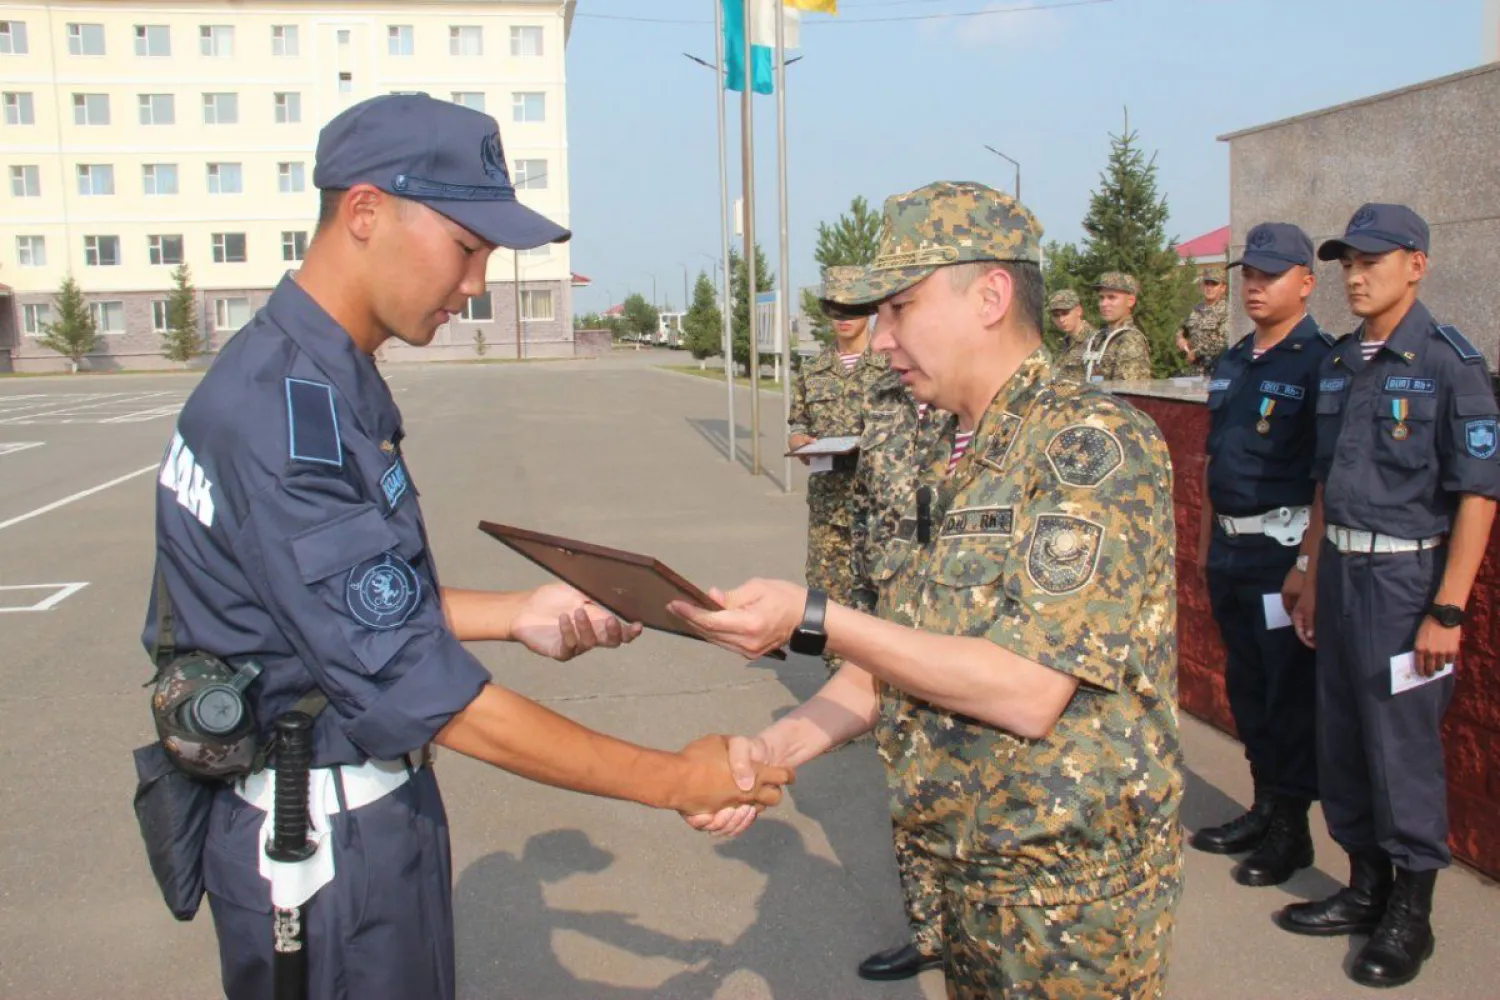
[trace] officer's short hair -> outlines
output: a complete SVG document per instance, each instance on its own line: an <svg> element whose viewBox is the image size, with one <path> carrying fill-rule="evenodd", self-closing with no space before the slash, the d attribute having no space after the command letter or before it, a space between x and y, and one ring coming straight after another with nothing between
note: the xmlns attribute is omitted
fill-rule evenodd
<svg viewBox="0 0 1500 1000"><path fill-rule="evenodd" d="M319 212L317 222L317 229L321 229L332 222L337 216L343 197L348 191L344 189L327 189L320 192Z"/></svg>
<svg viewBox="0 0 1500 1000"><path fill-rule="evenodd" d="M946 266L952 287L956 290L964 290L985 275L997 269L1006 271L1011 277L1014 291L1014 308L1019 319L1035 332L1043 330L1044 308L1046 293L1045 282L1039 265L1026 261L975 261Z"/></svg>

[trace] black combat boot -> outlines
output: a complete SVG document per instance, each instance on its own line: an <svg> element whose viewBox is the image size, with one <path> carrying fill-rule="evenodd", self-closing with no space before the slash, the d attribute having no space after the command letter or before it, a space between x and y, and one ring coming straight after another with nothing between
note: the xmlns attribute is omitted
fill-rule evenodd
<svg viewBox="0 0 1500 1000"><path fill-rule="evenodd" d="M1368 987L1392 987L1404 985L1416 978L1424 962L1434 951L1435 941L1430 921L1433 894L1437 872L1433 870L1413 872L1397 868L1395 875L1395 883L1384 917L1357 956L1349 974L1354 981Z"/></svg>
<svg viewBox="0 0 1500 1000"><path fill-rule="evenodd" d="M1373 933L1384 915L1392 891L1393 879L1391 863L1383 852L1374 849L1350 855L1351 869L1350 884L1330 897L1321 901L1292 904L1277 912L1274 919L1282 929L1302 935L1323 936Z"/></svg>
<svg viewBox="0 0 1500 1000"><path fill-rule="evenodd" d="M913 941L870 955L858 966L857 973L863 979L877 981L890 981L907 979L915 976L924 969L941 967L942 957L924 954Z"/></svg>
<svg viewBox="0 0 1500 1000"><path fill-rule="evenodd" d="M1261 887L1282 884L1299 870L1311 866L1315 857L1308 819L1310 801L1286 796L1276 796L1269 828L1259 847L1236 868L1233 878L1242 885Z"/></svg>
<svg viewBox="0 0 1500 1000"><path fill-rule="evenodd" d="M1254 850L1262 841L1269 829L1274 800L1252 767L1252 778L1254 782L1254 802L1248 811L1222 825L1201 829L1194 834L1190 842L1192 847L1203 852L1217 854L1231 854Z"/></svg>

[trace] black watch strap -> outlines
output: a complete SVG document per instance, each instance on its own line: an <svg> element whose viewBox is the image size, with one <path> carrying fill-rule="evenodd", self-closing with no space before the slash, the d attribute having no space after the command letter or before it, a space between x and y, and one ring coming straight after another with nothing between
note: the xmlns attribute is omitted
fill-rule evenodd
<svg viewBox="0 0 1500 1000"><path fill-rule="evenodd" d="M1433 618L1445 627L1452 628L1463 624L1466 617L1466 610L1455 605L1432 603L1426 610L1426 614Z"/></svg>
<svg viewBox="0 0 1500 1000"><path fill-rule="evenodd" d="M826 642L825 622L827 606L827 594L819 589L808 589L803 619L799 626L794 630L790 643L791 648L794 652L810 655L820 655Z"/></svg>

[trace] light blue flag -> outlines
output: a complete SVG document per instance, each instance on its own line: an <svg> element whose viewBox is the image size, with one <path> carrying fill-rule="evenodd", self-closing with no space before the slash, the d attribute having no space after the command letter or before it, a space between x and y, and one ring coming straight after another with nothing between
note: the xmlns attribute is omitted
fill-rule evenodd
<svg viewBox="0 0 1500 1000"><path fill-rule="evenodd" d="M726 73L725 88L732 91L742 92L744 88L744 69L743 60L744 38L745 0L722 0ZM758 39L752 38L751 57L751 77L753 92L763 94L774 93L773 52L770 46L757 44Z"/></svg>

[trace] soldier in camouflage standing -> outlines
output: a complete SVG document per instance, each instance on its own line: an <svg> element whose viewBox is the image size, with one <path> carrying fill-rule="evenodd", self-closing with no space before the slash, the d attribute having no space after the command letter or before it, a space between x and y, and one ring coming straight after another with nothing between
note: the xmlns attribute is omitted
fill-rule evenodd
<svg viewBox="0 0 1500 1000"><path fill-rule="evenodd" d="M799 765L872 726L888 764L894 821L942 875L944 964L950 998L1161 997L1182 867L1179 811L1184 779L1176 706L1175 537L1170 456L1155 423L1123 402L1055 374L1041 341L1044 289L1039 266L1041 226L1012 198L981 185L941 183L887 199L879 256L845 299L878 304L876 343L917 399L951 414L922 465L920 492L872 575L881 591L877 618L783 581L754 580L726 595L723 612L671 605L707 639L751 657L790 642L794 652L830 648L847 663L814 697L753 738L731 741L738 767L760 760ZM754 809L735 809L689 819L698 828L733 836L754 821Z"/></svg>
<svg viewBox="0 0 1500 1000"><path fill-rule="evenodd" d="M1083 381L1087 380L1085 353L1089 341L1097 331L1086 319L1081 301L1077 293L1071 290L1064 290L1056 293L1049 299L1048 310L1054 327L1064 334L1066 340L1064 350L1056 368L1060 377Z"/></svg>
<svg viewBox="0 0 1500 1000"><path fill-rule="evenodd" d="M1152 378L1151 360L1148 338L1134 325L1133 314L1139 292L1139 283L1134 276L1117 272L1105 272L1093 286L1099 297L1098 305L1105 327L1090 337L1085 352L1086 377L1087 381L1122 381L1145 380Z"/></svg>
<svg viewBox="0 0 1500 1000"><path fill-rule="evenodd" d="M1229 313L1225 270L1220 267L1211 267L1204 271L1201 278L1203 301L1195 306L1177 332L1176 339L1179 348L1197 372L1205 375L1211 373L1218 358L1226 349L1229 333Z"/></svg>
<svg viewBox="0 0 1500 1000"><path fill-rule="evenodd" d="M830 302L840 283L863 271L856 267L831 267L824 272L824 310L832 322L834 338L816 358L804 365L796 378L789 422L789 445L792 450L823 438L861 435L863 425L863 409L869 386L887 370L886 358L870 350L869 309L845 311ZM808 540L805 572L807 585L848 602L852 586L851 537L855 458L840 455L831 470L813 473L808 480ZM827 661L831 671L838 663L831 656Z"/></svg>

